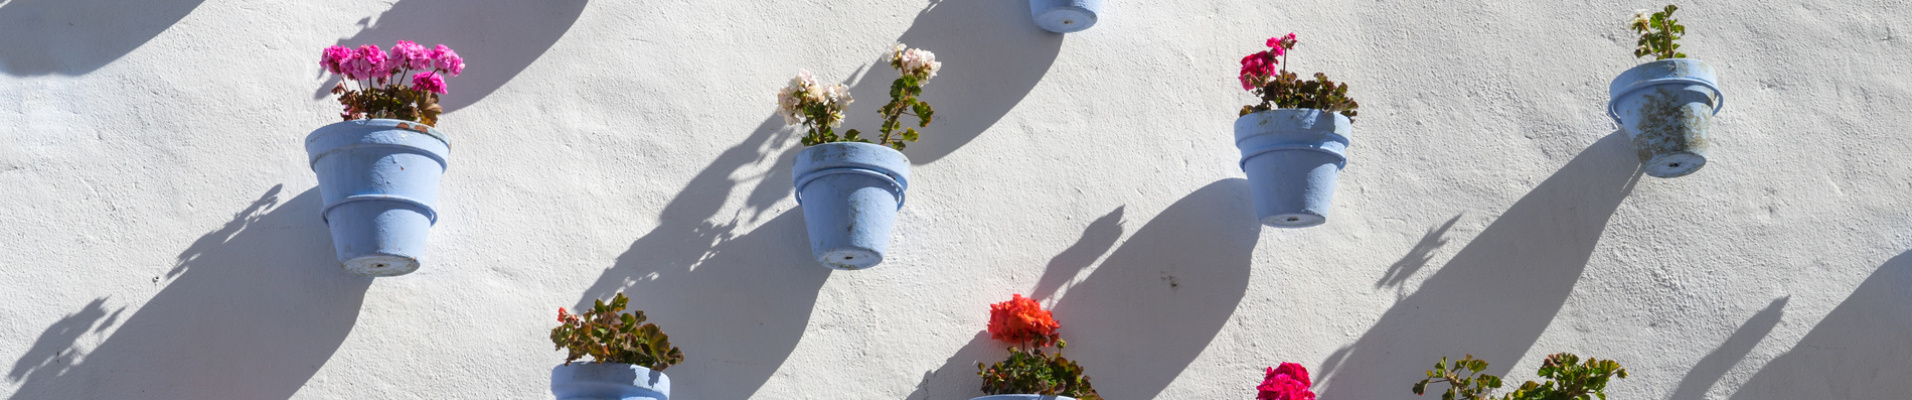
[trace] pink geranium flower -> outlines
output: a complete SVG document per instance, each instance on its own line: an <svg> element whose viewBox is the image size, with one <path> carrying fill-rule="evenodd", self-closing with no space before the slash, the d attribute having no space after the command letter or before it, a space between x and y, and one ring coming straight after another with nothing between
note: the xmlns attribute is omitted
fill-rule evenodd
<svg viewBox="0 0 1912 400"><path fill-rule="evenodd" d="M446 87L442 76L433 71L426 71L415 74L412 81L414 89L422 91L437 93L442 94L447 93Z"/></svg>
<svg viewBox="0 0 1912 400"><path fill-rule="evenodd" d="M321 64L327 72L334 74L343 74L341 67L342 63L351 60L355 55L351 50L342 46L334 45L323 50L322 55Z"/></svg>
<svg viewBox="0 0 1912 400"><path fill-rule="evenodd" d="M423 46L411 41L399 40L392 50L391 55L397 65L406 68L418 70L424 70L433 68L434 61L432 52Z"/></svg>
<svg viewBox="0 0 1912 400"><path fill-rule="evenodd" d="M437 95L447 93L446 74L457 75L466 67L462 58L442 44L430 49L410 40L399 40L388 53L376 45L369 44L356 47L330 46L322 51L320 65L328 72L343 78L331 91L345 108L339 115L345 120L375 118L402 119L435 126L444 109L437 105ZM561 318L568 317L561 311Z"/></svg>
<svg viewBox="0 0 1912 400"><path fill-rule="evenodd" d="M1273 76L1277 71L1277 60L1267 50L1249 55L1242 59L1242 65L1238 76L1245 90L1251 91L1257 88L1269 77Z"/></svg>
<svg viewBox="0 0 1912 400"><path fill-rule="evenodd" d="M390 67L389 60L385 52L376 45L367 44L359 47L357 53L350 59L341 64L341 70L349 79L362 80L387 77L390 73Z"/></svg>
<svg viewBox="0 0 1912 400"><path fill-rule="evenodd" d="M1309 389L1311 382L1306 368L1298 364L1284 362L1277 368L1268 368L1266 376L1263 382L1257 386L1257 400L1315 400L1315 393Z"/></svg>
<svg viewBox="0 0 1912 400"><path fill-rule="evenodd" d="M435 68L446 72L453 76L459 76L465 67L465 64L460 56L450 48L442 44L438 44L431 52L432 65Z"/></svg>

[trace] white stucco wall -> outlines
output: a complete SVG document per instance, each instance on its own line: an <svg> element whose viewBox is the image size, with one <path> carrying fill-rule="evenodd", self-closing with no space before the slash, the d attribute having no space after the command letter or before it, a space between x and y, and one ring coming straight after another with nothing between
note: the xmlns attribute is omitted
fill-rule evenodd
<svg viewBox="0 0 1912 400"><path fill-rule="evenodd" d="M7 399L528 398L548 397L549 368L563 359L546 338L557 311L622 289L684 349L688 361L669 370L676 399L965 399L978 395L974 364L1006 354L983 333L989 303L1031 293L1054 307L1073 356L1108 399L1248 399L1265 366L1293 360L1314 370L1323 400L1414 398L1408 388L1438 357L1475 354L1511 380L1527 380L1543 355L1563 351L1622 361L1634 375L1611 386L1612 399L1895 399L1912 392L1912 170L1909 21L1905 1L1682 1L1686 52L1719 68L1727 100L1708 167L1684 179L1643 178L1628 144L1603 114L1608 80L1635 63L1624 18L1649 2L1110 0L1098 27L1066 37L1037 30L1022 0L875 1L206 1L0 0L0 361L12 361L0 391ZM389 45L399 38L454 46L471 67L452 82L443 124L454 150L424 268L406 277L363 279L338 271L300 140L338 112L316 63L319 49L335 43ZM800 68L855 86L849 127L870 130L892 73L877 62L898 41L935 51L946 66L924 95L940 118L910 150L914 177L887 263L869 271L833 272L812 263L789 177L797 136L774 116L773 92ZM1302 38L1293 66L1348 81L1363 106L1328 225L1299 231L1257 228L1230 135L1236 111L1250 100L1233 78L1240 57L1289 30Z"/></svg>

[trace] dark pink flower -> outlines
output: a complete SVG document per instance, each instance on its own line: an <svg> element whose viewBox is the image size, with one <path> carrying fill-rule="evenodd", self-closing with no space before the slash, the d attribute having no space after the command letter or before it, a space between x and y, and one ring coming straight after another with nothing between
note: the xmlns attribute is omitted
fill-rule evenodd
<svg viewBox="0 0 1912 400"><path fill-rule="evenodd" d="M399 40L391 50L392 58L398 66L411 69L422 70L433 68L434 61L432 57L432 52L421 45L405 40Z"/></svg>
<svg viewBox="0 0 1912 400"><path fill-rule="evenodd" d="M1314 400L1317 395L1309 389L1311 382L1306 369L1298 364L1284 362L1277 368L1268 368L1266 376L1263 382L1257 386L1257 400Z"/></svg>
<svg viewBox="0 0 1912 400"><path fill-rule="evenodd" d="M1242 66L1239 72L1238 76L1245 90L1251 91L1258 87L1269 77L1273 76L1277 71L1277 60L1267 51L1261 51L1242 58Z"/></svg>
<svg viewBox="0 0 1912 400"><path fill-rule="evenodd" d="M438 44L432 51L433 67L446 72L453 76L458 76L465 67L465 64L460 56L450 48L442 44Z"/></svg>
<svg viewBox="0 0 1912 400"><path fill-rule="evenodd" d="M321 64L327 72L334 74L343 74L341 67L342 63L347 61L354 57L354 53L349 49L342 46L334 45L323 50L322 55Z"/></svg>
<svg viewBox="0 0 1912 400"><path fill-rule="evenodd" d="M412 83L415 90L437 93L442 94L447 93L446 87L442 76L433 71L424 71L414 75Z"/></svg>

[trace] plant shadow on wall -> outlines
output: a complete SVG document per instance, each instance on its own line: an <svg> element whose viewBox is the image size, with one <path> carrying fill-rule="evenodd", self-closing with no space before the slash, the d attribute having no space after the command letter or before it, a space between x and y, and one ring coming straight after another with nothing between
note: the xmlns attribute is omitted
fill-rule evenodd
<svg viewBox="0 0 1912 400"><path fill-rule="evenodd" d="M155 281L166 286L119 323L120 310L107 314L100 299L50 327L12 367L7 378L21 385L11 399L177 398L282 399L291 397L327 362L353 328L371 278L344 273L335 260L327 230L319 215L320 201L316 188L280 203L281 186L275 186L221 227L199 238L180 254L176 266ZM109 335L97 347L81 348L75 342L92 335Z"/></svg>
<svg viewBox="0 0 1912 400"><path fill-rule="evenodd" d="M204 0L150 0L128 1L76 0L0 0L0 72L15 76L34 76L52 74L75 76L89 73L130 53L181 20Z"/></svg>
<svg viewBox="0 0 1912 400"><path fill-rule="evenodd" d="M351 37L339 40L337 44L354 48L366 44L376 44L387 49L398 40L411 40L429 47L438 44L446 44L475 66L464 71L451 91L443 97L440 104L446 112L455 111L481 100L513 79L551 48L574 24L587 4L587 0L402 0L374 18L368 17L359 22L363 29ZM333 76L314 93L314 99L329 98L331 89L340 81Z"/></svg>
<svg viewBox="0 0 1912 400"><path fill-rule="evenodd" d="M1423 375L1427 361L1454 354L1468 353L1485 360L1518 360L1527 352L1558 313L1585 268L1609 220L1640 178L1639 164L1624 132L1613 132L1590 146L1512 205L1413 292L1396 303L1355 343L1334 352L1324 361L1320 380L1328 383L1321 398L1377 399L1412 398L1408 385L1378 385L1374 382L1397 382ZM1516 362L1492 363L1487 373L1504 376Z"/></svg>
<svg viewBox="0 0 1912 400"><path fill-rule="evenodd" d="M1261 229L1250 206L1246 180L1226 179L1202 187L1163 210L1112 252L1086 279L1068 287L1052 309L1070 346L1061 353L1081 363L1099 393L1111 399L1155 399L1209 344L1233 314L1245 294L1250 274L1251 260ZM1007 355L1004 345L980 333L935 371L928 372L910 399L965 399L980 395L977 362L994 362ZM1121 208L1091 223L1080 241L1062 253L1039 280L1039 292L1047 285L1067 282L1121 237Z"/></svg>
<svg viewBox="0 0 1912 400"><path fill-rule="evenodd" d="M1053 64L1061 46L1063 35L1043 31L1031 22L1029 6L1019 1L935 0L917 14L911 26L897 39L898 43L934 52L945 65L935 79L927 85L921 99L935 107L937 119L906 152L913 165L922 165L934 162L969 143L995 124L1028 95ZM863 70L869 72L852 83L851 94L857 101L847 113L847 127L874 132L879 120L876 110L888 97L890 83L900 75L888 65L888 55L884 54Z"/></svg>
<svg viewBox="0 0 1912 400"><path fill-rule="evenodd" d="M1404 283L1434 258L1432 253L1450 242L1445 235L1465 214L1459 214L1437 227L1429 229L1420 241L1405 255L1399 260L1390 266L1382 278L1375 283L1375 288L1396 287Z"/></svg>
<svg viewBox="0 0 1912 400"><path fill-rule="evenodd" d="M1904 398L1912 389L1912 344L1908 336L1912 331L1912 290L1912 251L1894 257L1878 268L1788 351L1767 363L1732 395L1731 399L1879 399Z"/></svg>
<svg viewBox="0 0 1912 400"><path fill-rule="evenodd" d="M1723 343L1701 359L1697 364L1684 375L1669 400L1696 399L1703 399L1708 391L1750 353L1758 343L1764 339L1780 321L1784 314L1784 308L1789 300L1788 296L1773 300L1768 307L1757 313L1738 328Z"/></svg>
<svg viewBox="0 0 1912 400"><path fill-rule="evenodd" d="M812 259L800 209L772 210L792 195L791 173L798 143L795 130L787 129L773 112L742 142L727 149L689 181L661 211L658 226L640 238L580 296L579 307L621 291L632 297L633 307L645 310L655 321L670 326L678 344L689 350L686 362L670 369L675 395L688 398L750 398L789 356L806 328L820 288L831 272ZM907 151L915 164L936 160L970 141L1002 117L1033 88L1054 60L1061 38L1028 25L1027 7L1010 1L932 2L898 41L937 52L941 60L974 59L943 71L923 98L936 106L941 120ZM852 97L865 100L847 113L851 123L875 124L878 119L875 104L885 97L895 72L881 61L868 69L887 76L863 76L852 83ZM719 217L735 192L752 184L736 212ZM740 174L745 168L764 169L762 174ZM742 235L736 231L752 224L758 224Z"/></svg>

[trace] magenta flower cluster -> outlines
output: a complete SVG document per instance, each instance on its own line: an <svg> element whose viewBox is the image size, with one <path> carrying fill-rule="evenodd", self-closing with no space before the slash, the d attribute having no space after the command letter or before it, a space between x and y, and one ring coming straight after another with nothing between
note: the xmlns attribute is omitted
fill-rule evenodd
<svg viewBox="0 0 1912 400"><path fill-rule="evenodd" d="M353 49L337 45L326 48L322 53L321 65L329 72L354 81L363 81L366 87L392 84L392 77L411 74L411 88L420 91L443 94L447 93L443 74L454 76L461 74L465 67L463 60L456 52L441 43L431 50L411 41L401 40L394 45L389 54L378 46L369 44Z"/></svg>
<svg viewBox="0 0 1912 400"><path fill-rule="evenodd" d="M1257 400L1315 400L1316 396L1310 388L1311 382L1306 368L1298 364L1285 362L1278 367L1268 369L1265 379L1257 388Z"/></svg>
<svg viewBox="0 0 1912 400"><path fill-rule="evenodd" d="M1296 41L1296 35L1291 32L1285 36L1268 38L1266 44L1271 50L1261 51L1242 58L1239 78L1245 90L1252 91L1266 84L1268 79L1277 75L1279 71L1278 65L1280 61L1285 59L1286 51L1293 48Z"/></svg>

